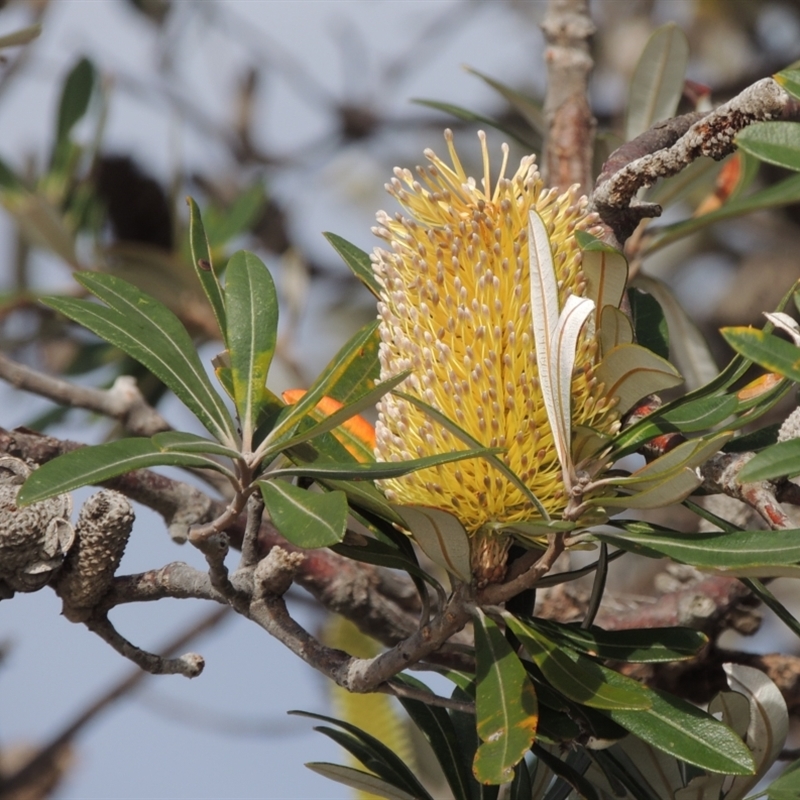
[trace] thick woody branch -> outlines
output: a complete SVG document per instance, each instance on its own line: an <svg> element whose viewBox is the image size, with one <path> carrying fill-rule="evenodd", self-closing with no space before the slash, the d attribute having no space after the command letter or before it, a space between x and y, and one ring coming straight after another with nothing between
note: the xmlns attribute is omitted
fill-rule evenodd
<svg viewBox="0 0 800 800"><path fill-rule="evenodd" d="M797 114L797 103L771 78L765 78L750 86L734 98L697 121L690 115L663 123L615 152L603 168L592 199L592 208L622 245L643 218L660 216L661 206L637 200L636 195L640 189L651 186L659 179L675 175L702 155L720 160L735 150L735 134L752 123ZM684 133L680 132L687 122L693 122ZM641 153L646 148L653 148L652 152Z"/></svg>
<svg viewBox="0 0 800 800"><path fill-rule="evenodd" d="M548 130L546 150L543 164L546 183L563 191L575 184L579 184L583 193L589 193L592 181L592 160L596 122L588 103L588 78L593 66L588 41L596 29L590 17L587 0L549 0L542 26L547 42L545 56L548 72L548 86L544 109Z"/></svg>

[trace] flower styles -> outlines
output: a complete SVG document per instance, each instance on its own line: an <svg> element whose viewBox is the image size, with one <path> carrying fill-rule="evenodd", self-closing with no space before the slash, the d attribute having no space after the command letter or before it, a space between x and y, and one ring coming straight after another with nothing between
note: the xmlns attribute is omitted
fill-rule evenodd
<svg viewBox="0 0 800 800"><path fill-rule="evenodd" d="M531 312L531 263L529 249L529 217L534 211L544 224L558 284L559 309L571 294L584 296L586 289L576 231L591 229L595 219L586 212L587 200L572 189L561 195L544 187L533 156L525 156L513 176L507 179L508 146L503 144L503 160L497 179L492 183L485 134L480 133L484 175L480 184L466 175L448 130L445 134L452 168L430 151L424 152L430 164L414 173L399 168L387 189L406 211L392 217L381 211L374 232L387 242L392 251L376 248L372 266L382 288L379 302L381 379L387 379L407 370L411 373L400 389L434 407L486 447L504 448L500 457L538 499L547 514L557 518L568 507L569 493L542 391ZM508 524L543 518L540 512L521 489L485 459L476 458L424 469L382 484L388 498L396 503L440 508L456 516L470 533L482 539ZM402 397L390 394L381 401L376 429L376 458L386 461L399 461L463 448L456 436ZM571 381L571 425L591 428L601 434L612 434L618 425L614 404L595 375L601 352L591 324L577 337L574 364L567 379Z"/></svg>

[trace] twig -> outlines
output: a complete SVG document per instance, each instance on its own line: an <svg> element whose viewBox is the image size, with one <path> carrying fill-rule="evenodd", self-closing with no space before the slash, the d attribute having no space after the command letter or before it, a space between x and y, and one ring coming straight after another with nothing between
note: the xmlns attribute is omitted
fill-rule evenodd
<svg viewBox="0 0 800 800"><path fill-rule="evenodd" d="M84 623L91 631L99 636L122 655L135 663L142 669L151 674L180 674L190 678L199 676L205 665L204 659L196 653L188 653L176 658L165 658L145 651L132 644L118 633L112 624L104 614L97 614L87 619Z"/></svg>
<svg viewBox="0 0 800 800"><path fill-rule="evenodd" d="M254 566L258 561L260 557L258 546L258 536L262 522L264 507L264 499L259 491L250 496L247 507L247 522L242 540L240 561L239 568Z"/></svg>
<svg viewBox="0 0 800 800"><path fill-rule="evenodd" d="M545 182L563 192L574 184L579 184L583 193L589 193L592 181L592 160L596 123L588 102L588 78L593 66L588 41L596 30L589 13L587 0L549 0L542 26L548 45L544 55L548 70L548 85L544 108L548 129L544 166Z"/></svg>
<svg viewBox="0 0 800 800"><path fill-rule="evenodd" d="M702 466L701 472L703 479L702 488L714 494L721 493L744 502L760 515L771 529L791 529L795 526L780 506L776 494L776 487L772 482L764 481L743 484L738 482L738 475L743 466L754 457L753 453L730 454L718 453Z"/></svg>
<svg viewBox="0 0 800 800"><path fill-rule="evenodd" d="M478 594L478 600L481 605L500 605L518 594L535 586L537 581L549 572L558 556L564 551L564 534L555 534L551 538L547 548L538 560L524 573L502 584L491 584Z"/></svg>
<svg viewBox="0 0 800 800"><path fill-rule="evenodd" d="M170 426L153 407L149 405L139 390L134 379L129 376L119 376L110 389L106 390L80 386L45 374L17 362L0 353L0 377L17 388L42 396L62 405L94 411L119 421L128 432L140 436L152 436L160 432L171 430Z"/></svg>
<svg viewBox="0 0 800 800"><path fill-rule="evenodd" d="M620 159L619 151L613 154L602 171L592 199L592 210L597 211L603 222L614 234L619 243L624 243L643 218L660 216L660 205L636 200L636 194L642 188L651 186L659 179L675 175L702 155L719 160L735 150L734 137L738 132L752 123L796 113L797 105L783 89L771 78L765 78L752 85L731 100L692 124L674 143L667 146L659 145L659 138L648 132L635 141L638 148L646 142L658 147L657 151L643 155L619 167ZM678 131L683 123L692 118L686 118L678 123L669 122L665 125L657 126L659 133L669 133L676 123Z"/></svg>
<svg viewBox="0 0 800 800"><path fill-rule="evenodd" d="M472 702L465 702L439 696L434 694L428 690L416 688L397 681L389 681L387 685L388 687L388 692L396 696L419 701L427 705L451 709L470 714L475 714L475 704Z"/></svg>

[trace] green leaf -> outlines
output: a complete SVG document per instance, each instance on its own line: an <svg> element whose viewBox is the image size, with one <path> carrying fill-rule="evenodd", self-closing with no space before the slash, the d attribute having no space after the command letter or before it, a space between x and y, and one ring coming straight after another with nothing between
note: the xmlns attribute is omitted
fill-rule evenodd
<svg viewBox="0 0 800 800"><path fill-rule="evenodd" d="M737 476L737 482L746 483L773 479L781 477L793 477L800 474L800 439L791 439L776 444L763 450L752 459L746 463Z"/></svg>
<svg viewBox="0 0 800 800"><path fill-rule="evenodd" d="M63 454L44 464L29 477L17 496L17 505L24 506L87 485L94 485L133 470L161 465L167 466L206 467L213 465L218 469L223 469L215 462L198 454L168 453L161 450L148 438L129 438L95 446L85 447Z"/></svg>
<svg viewBox="0 0 800 800"><path fill-rule="evenodd" d="M178 318L162 304L115 276L92 272L75 273L75 279L109 306L70 298L44 298L43 302L83 325L142 364L166 385L198 418L209 431L224 444L234 447L238 441L235 425L222 399L213 388L197 354L195 344Z"/></svg>
<svg viewBox="0 0 800 800"><path fill-rule="evenodd" d="M299 488L285 482L261 480L257 482L261 490L267 510L274 525L287 540L300 547L307 549L326 547L343 541L346 530L348 509L346 496L341 492L318 493Z"/></svg>
<svg viewBox="0 0 800 800"><path fill-rule="evenodd" d="M534 745L534 753L551 771L575 790L569 797L577 796L586 800L602 800L601 795L593 785L576 770L564 761L541 746Z"/></svg>
<svg viewBox="0 0 800 800"><path fill-rule="evenodd" d="M735 142L738 147L761 161L796 171L800 170L800 124L786 121L771 121L769 122L757 122L741 130L735 137Z"/></svg>
<svg viewBox="0 0 800 800"><path fill-rule="evenodd" d="M361 367L366 349L370 347L377 330L378 322L376 321L361 329L344 345L306 393L297 403L286 408L259 449L262 459L280 451L283 443L290 438L300 423L319 402L324 396L330 396L342 402L341 398L336 396L340 384L345 384L352 390L352 371ZM367 384L359 394L369 391L373 387Z"/></svg>
<svg viewBox="0 0 800 800"><path fill-rule="evenodd" d="M792 68L787 68L773 75L774 80L778 83L790 94L796 98L800 98L800 69Z"/></svg>
<svg viewBox="0 0 800 800"><path fill-rule="evenodd" d="M11 33L0 36L0 49L27 44L38 37L42 31L42 27L40 23L22 28Z"/></svg>
<svg viewBox="0 0 800 800"><path fill-rule="evenodd" d="M233 459L238 459L241 455L237 450L225 447L217 442L191 433L172 431L168 431L154 435L151 439L162 452L178 452L216 455Z"/></svg>
<svg viewBox="0 0 800 800"><path fill-rule="evenodd" d="M541 631L504 611L503 617L508 627L515 635L546 678L555 689L571 700L591 708L606 709L634 709L641 710L649 708L651 703L648 690L635 681L620 675L573 650L551 640ZM612 674L622 679L611 684L608 676Z"/></svg>
<svg viewBox="0 0 800 800"><path fill-rule="evenodd" d="M352 462L340 463L325 462L317 464L275 469L270 473L270 477L303 476L318 479L357 480L381 480L403 476L413 471L455 461L482 457L488 452L497 452L498 449L482 448L478 450L467 450L445 453L397 462L374 462L366 464Z"/></svg>
<svg viewBox="0 0 800 800"><path fill-rule="evenodd" d="M746 775L754 773L754 763L750 751L738 736L728 727L689 703L659 690L649 690L652 697L652 708L643 711L611 710L603 711L607 716L645 742L660 750L693 765L712 772L733 775Z"/></svg>
<svg viewBox="0 0 800 800"><path fill-rule="evenodd" d="M381 287L374 274L369 254L349 242L343 238L331 232L324 232L324 236L342 258L358 280L366 286L375 297L380 297Z"/></svg>
<svg viewBox="0 0 800 800"><path fill-rule="evenodd" d="M692 468L684 467L677 472L673 472L662 481L641 491L610 497L600 497L590 498L587 502L592 505L604 508L648 509L665 507L681 501L690 494L701 484L702 480Z"/></svg>
<svg viewBox="0 0 800 800"><path fill-rule="evenodd" d="M770 784L765 790L769 800L796 800L800 795L800 760L793 763L786 768L781 776Z"/></svg>
<svg viewBox="0 0 800 800"><path fill-rule="evenodd" d="M777 372L796 382L800 382L800 348L764 331L745 327L730 327L721 329L722 335L734 350L770 371Z"/></svg>
<svg viewBox="0 0 800 800"><path fill-rule="evenodd" d="M252 446L252 439L263 404L267 376L277 344L278 300L272 277L263 262L250 252L238 251L229 260L226 272L225 301L227 316L226 339L229 353L234 397L242 427L242 436L246 447Z"/></svg>
<svg viewBox="0 0 800 800"><path fill-rule="evenodd" d="M223 296L223 290L219 280L219 275L213 264L208 241L199 208L193 198L187 196L187 201L190 211L189 234L193 267L212 308L224 341L227 334L226 314Z"/></svg>
<svg viewBox="0 0 800 800"><path fill-rule="evenodd" d="M472 576L469 538L464 528L457 518L439 509L416 506L404 506L394 505L393 508L403 519L414 540L431 560L464 583L470 584Z"/></svg>
<svg viewBox="0 0 800 800"><path fill-rule="evenodd" d="M293 437L280 443L280 450L284 450L315 438L338 427L348 420L365 410L374 408L379 399L405 380L409 373L404 372L379 384L372 389L315 424L303 429Z"/></svg>
<svg viewBox="0 0 800 800"><path fill-rule="evenodd" d="M693 469L701 465L720 450L723 445L731 438L732 434L728 432L713 435L685 441L634 472L630 476L610 479L615 486L642 491L662 484L666 478L682 471L687 468Z"/></svg>
<svg viewBox="0 0 800 800"><path fill-rule="evenodd" d="M317 719L334 724L351 736L346 748L356 741L360 746L360 761L363 756L368 761L364 765L393 785L410 793L414 800L431 800L430 796L405 763L388 747L376 738L348 722L317 714L301 711L290 711L289 714ZM331 736L331 729L316 728L327 735Z"/></svg>
<svg viewBox="0 0 800 800"><path fill-rule="evenodd" d="M647 43L635 69L630 88L626 115L625 134L626 140L631 140L657 123L674 115L683 92L684 78L689 57L689 45L686 35L673 23L668 23L655 31Z"/></svg>
<svg viewBox="0 0 800 800"><path fill-rule="evenodd" d="M800 623L788 608L787 608L773 595L765 585L755 578L742 578L741 582L767 607L797 636L800 637Z"/></svg>
<svg viewBox="0 0 800 800"><path fill-rule="evenodd" d="M405 400L426 413L430 418L442 426L461 441L474 448L479 448L483 445L454 422L432 406L412 395L397 391L395 395ZM491 452L487 452L483 457L515 486L520 490L536 509L546 522L550 522L550 516L539 500L526 484L507 466L503 460Z"/></svg>
<svg viewBox="0 0 800 800"><path fill-rule="evenodd" d="M670 360L684 377L688 390L695 390L713 381L720 372L703 335L678 301L670 288L662 281L640 273L633 279L633 286L649 294L658 302L666 320L666 327L670 333L669 341L664 337L664 341L669 344ZM646 331L640 331L647 342L654 344L648 340Z"/></svg>
<svg viewBox="0 0 800 800"><path fill-rule="evenodd" d="M524 668L497 625L478 609L474 619L477 685L476 692L476 717L477 731L482 743L477 749L473 765L473 774L481 783L500 784L512 780L514 766L520 762L535 740L538 717L538 705L534 688Z"/></svg>
<svg viewBox="0 0 800 800"><path fill-rule="evenodd" d="M330 546L333 551L345 557L364 563L405 571L410 575L429 584L438 592L442 591L440 584L406 555L397 548L382 541L363 536L363 542L358 544L350 544L338 543Z"/></svg>
<svg viewBox="0 0 800 800"><path fill-rule="evenodd" d="M677 240L717 222L760 210L788 205L800 201L800 175L794 175L786 179L756 193L726 203L713 212L661 227L655 228L643 251L643 255L647 255Z"/></svg>
<svg viewBox="0 0 800 800"><path fill-rule="evenodd" d="M239 192L228 208L220 209L212 206L206 213L206 230L210 247L214 250L222 247L237 236L250 230L258 220L267 202L264 190L263 180L258 178L250 186Z"/></svg>
<svg viewBox="0 0 800 800"><path fill-rule="evenodd" d="M665 360L669 358L669 332L665 315L658 301L651 294L635 289L629 289L628 294L633 320L636 342L651 351Z"/></svg>
<svg viewBox="0 0 800 800"><path fill-rule="evenodd" d="M511 106L521 115L536 134L543 139L546 131L546 124L542 104L528 96L506 85L471 67L467 66L465 71L478 77L504 97Z"/></svg>
<svg viewBox="0 0 800 800"><path fill-rule="evenodd" d="M415 98L410 102L438 110L464 121L481 123L489 126L506 134L522 145L529 151L539 151L542 142L537 142L535 137L527 136L498 120L469 110L457 105L445 102Z"/></svg>
<svg viewBox="0 0 800 800"><path fill-rule="evenodd" d="M727 443L723 448L723 452L730 453L742 453L758 451L768 446L776 443L777 439L782 423L777 422L747 434L736 437Z"/></svg>
<svg viewBox="0 0 800 800"><path fill-rule="evenodd" d="M473 778L467 769L461 756L458 739L454 725L446 710L421 701L400 696L398 699L416 726L423 734L430 744L434 754L441 767L455 800L471 800ZM395 679L424 691L431 691L423 683L409 676L400 674Z"/></svg>
<svg viewBox="0 0 800 800"><path fill-rule="evenodd" d="M568 625L538 618L526 620L526 624L542 631L551 641L596 658L632 663L660 663L684 660L694 657L700 649L708 643L708 637L700 631L681 627L607 631L595 627L585 630L575 625Z"/></svg>
<svg viewBox="0 0 800 800"><path fill-rule="evenodd" d="M63 86L57 118L56 135L57 146L61 145L67 138L75 124L83 117L88 108L95 82L95 67L86 57L80 59L70 71Z"/></svg>
<svg viewBox="0 0 800 800"><path fill-rule="evenodd" d="M596 373L598 381L605 383L605 395L619 398L617 408L622 413L628 410L643 397L680 384L684 380L670 363L647 349L635 344L624 344L616 347L604 355Z"/></svg>
<svg viewBox="0 0 800 800"><path fill-rule="evenodd" d="M668 557L675 561L706 569L737 569L753 567L783 566L800 562L800 530L716 532L700 533L680 533L648 523L639 521L615 522L624 530L617 532L603 531L596 534L597 538L617 547L649 557Z"/></svg>
<svg viewBox="0 0 800 800"><path fill-rule="evenodd" d="M308 762L304 765L314 772L332 780L369 795L374 795L391 800L419 800L419 796L411 794L372 774L350 767L323 762Z"/></svg>

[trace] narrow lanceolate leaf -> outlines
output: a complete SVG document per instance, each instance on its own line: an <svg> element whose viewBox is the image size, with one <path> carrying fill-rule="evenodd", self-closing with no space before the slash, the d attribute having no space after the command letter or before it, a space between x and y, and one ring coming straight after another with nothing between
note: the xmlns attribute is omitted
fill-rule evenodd
<svg viewBox="0 0 800 800"><path fill-rule="evenodd" d="M620 675L573 650L551 640L539 630L524 623L509 613L503 613L504 620L553 687L569 699L592 708L613 709L648 709L651 703L648 690L635 681ZM622 679L611 684L608 676L612 674Z"/></svg>
<svg viewBox="0 0 800 800"><path fill-rule="evenodd" d="M622 413L628 410L643 397L679 385L683 379L677 371L669 362L637 344L624 344L616 347L605 355L596 372L598 380L605 384L605 394L618 398L617 409Z"/></svg>
<svg viewBox="0 0 800 800"><path fill-rule="evenodd" d="M762 161L796 171L800 170L800 123L784 121L757 122L736 134L735 140L737 147Z"/></svg>
<svg viewBox="0 0 800 800"><path fill-rule="evenodd" d="M657 663L684 660L691 658L708 643L708 638L699 631L682 627L610 631L594 628L585 630L575 625L566 625L543 619L525 621L541 630L554 642L563 644L581 653L605 660L624 661L632 663Z"/></svg>
<svg viewBox="0 0 800 800"><path fill-rule="evenodd" d="M198 205L190 196L186 198L190 209L189 232L191 254L194 269L211 306L224 341L227 329L225 308L222 287L219 280L218 272L214 267L210 252L209 244Z"/></svg>
<svg viewBox="0 0 800 800"><path fill-rule="evenodd" d="M477 685L476 690L476 715L477 731L482 743L477 749L473 765L473 773L481 783L501 784L513 779L513 767L520 762L535 740L538 717L538 704L534 688L524 668L495 623L478 610L474 619Z"/></svg>
<svg viewBox="0 0 800 800"><path fill-rule="evenodd" d="M745 464L737 476L738 483L747 483L773 479L781 477L793 477L800 474L800 439L791 439L773 445L763 450Z"/></svg>
<svg viewBox="0 0 800 800"><path fill-rule="evenodd" d="M465 766L454 725L446 710L415 699L401 697L397 698L415 724L430 743L435 756L441 767L455 800L471 800L471 791L474 784L471 776ZM422 690L429 691L427 686L412 677L400 674L396 679Z"/></svg>
<svg viewBox="0 0 800 800"><path fill-rule="evenodd" d="M728 343L738 352L768 370L779 373L796 382L800 382L800 348L775 336L760 330L744 327L731 327L722 329L722 334Z"/></svg>
<svg viewBox="0 0 800 800"><path fill-rule="evenodd" d="M630 140L647 130L654 124L674 115L683 91L684 78L689 56L689 45L685 34L673 23L668 23L654 32L644 49L635 70L630 89L625 131L626 140Z"/></svg>
<svg viewBox="0 0 800 800"><path fill-rule="evenodd" d="M659 690L651 690L652 708L643 711L605 710L604 714L645 742L662 751L708 771L733 775L750 775L754 773L755 765L750 751L741 739L728 727L689 703Z"/></svg>
<svg viewBox="0 0 800 800"><path fill-rule="evenodd" d="M348 513L347 499L343 492L337 491L325 493L318 493L299 488L285 482L263 480L258 482L267 510L274 525L287 540L300 547L310 549L329 546L341 542L345 536Z"/></svg>
<svg viewBox="0 0 800 800"><path fill-rule="evenodd" d="M158 466L208 467L223 470L218 464L209 458L194 454L164 452L148 438L131 438L79 449L64 454L43 465L31 475L16 497L20 507L87 485L95 485L133 470Z"/></svg>
<svg viewBox="0 0 800 800"><path fill-rule="evenodd" d="M650 557L667 557L679 562L706 569L736 569L754 567L783 566L800 563L800 530L719 532L688 534L675 532L647 523L638 521L619 523L625 529L614 533L606 529L596 534L599 539L615 546Z"/></svg>
<svg viewBox="0 0 800 800"><path fill-rule="evenodd" d="M433 420L441 425L458 439L473 448L481 448L481 443L442 413L430 405L412 395L397 391L395 394L423 411ZM533 506L544 520L550 523L550 516L540 501L523 481L506 465L504 461L492 452L488 451L483 457L488 462L511 482Z"/></svg>
<svg viewBox="0 0 800 800"><path fill-rule="evenodd" d="M354 245L343 238L333 233L325 232L324 236L342 258L358 280L366 286L377 298L380 294L381 288L374 274L369 254Z"/></svg>
<svg viewBox="0 0 800 800"><path fill-rule="evenodd" d="M411 794L387 781L372 774L350 767L323 762L308 762L304 765L314 772L334 781L345 785L360 792L392 800L419 800L419 796Z"/></svg>
<svg viewBox="0 0 800 800"><path fill-rule="evenodd" d="M469 539L466 531L457 518L439 509L416 506L404 506L394 505L393 508L403 519L414 540L431 560L464 583L469 584L472 577Z"/></svg>
<svg viewBox="0 0 800 800"><path fill-rule="evenodd" d="M252 438L263 402L267 376L276 347L278 319L278 301L272 277L263 262L251 253L240 251L231 256L226 270L225 301L227 316L226 342L228 346L235 403L242 426L242 437L246 447L251 446Z"/></svg>
<svg viewBox="0 0 800 800"><path fill-rule="evenodd" d="M589 503L596 506L612 508L626 508L647 509L664 507L682 501L692 493L702 482L696 470L684 467L677 472L672 473L659 482L641 491L636 491L630 494L623 494L613 497L606 497L590 498Z"/></svg>
<svg viewBox="0 0 800 800"><path fill-rule="evenodd" d="M42 29L41 24L37 23L18 30L11 33L0 36L0 49L10 47L18 46L26 44L38 37L41 33Z"/></svg>
<svg viewBox="0 0 800 800"><path fill-rule="evenodd" d="M445 453L397 462L373 462L365 464L354 462L339 463L326 461L307 465L276 469L269 474L273 477L294 476L303 476L318 479L355 480L380 480L399 477L414 471L460 460L483 457L486 453L487 447L476 450L468 450ZM487 449L492 453L499 450Z"/></svg>
<svg viewBox="0 0 800 800"><path fill-rule="evenodd" d="M780 84L789 94L796 98L800 98L800 69L786 69L777 73L773 76L776 82Z"/></svg>
<svg viewBox="0 0 800 800"><path fill-rule="evenodd" d="M686 441L644 466L627 477L614 480L614 484L642 491L662 483L665 478L686 468L693 469L703 464L713 455L717 453L732 436L731 432L727 432L706 437Z"/></svg>
<svg viewBox="0 0 800 800"><path fill-rule="evenodd" d="M409 372L404 372L383 382L345 406L332 398L325 396L308 414L309 418L320 421L314 426L306 429L287 440L280 442L279 448L283 450L314 438L342 426L346 429L348 424L352 435L356 434L354 420L359 413L369 408L374 408L378 400L407 378ZM347 436L340 436L338 430L335 435L352 455L354 450L360 461L374 460L372 453L374 449L374 429L366 421L359 417L363 425L357 426L362 430L358 448L347 447ZM299 402L306 393L302 391L294 402ZM332 409L326 414L322 412L323 407ZM284 393L285 399L288 393Z"/></svg>
<svg viewBox="0 0 800 800"><path fill-rule="evenodd" d="M342 730L346 738L336 739L366 767L392 785L408 793L416 800L431 800L430 796L411 770L397 754L378 739L349 722L318 714L301 711L290 711L289 714L308 717L332 723ZM333 729L326 727L314 728L332 738Z"/></svg>
<svg viewBox="0 0 800 800"><path fill-rule="evenodd" d="M569 410L569 394L571 387L571 369L566 373L560 371L555 360L561 352L561 342L565 345L574 337L576 341L581 326L594 306L591 300L575 298L576 303L565 306L565 316L568 312L574 323L559 328L560 311L558 293L558 285L549 237L544 221L536 211L531 211L529 219L529 241L531 300L531 308L538 375L545 407L568 492L571 481L571 414ZM571 359L573 363L575 354L573 349ZM581 323L574 329L578 319ZM564 412L566 396L566 415Z"/></svg>
<svg viewBox="0 0 800 800"><path fill-rule="evenodd" d="M737 777L725 794L725 800L741 800L760 780L769 768L774 764L785 744L789 727L789 717L786 703L779 689L763 672L754 668L730 663L723 665L731 691L745 698L749 706L749 714L743 727L746 733L745 741L752 751L756 765L756 773L751 777ZM712 713L717 709L709 708Z"/></svg>
<svg viewBox="0 0 800 800"><path fill-rule="evenodd" d="M42 301L79 323L141 363L174 392L213 435L226 445L235 446L238 440L235 425L221 397L213 388L197 354L195 344L178 318L163 305L126 282L113 276L94 272L78 272L74 277L108 306L70 298L47 298Z"/></svg>
<svg viewBox="0 0 800 800"><path fill-rule="evenodd" d="M215 441L191 433L172 431L168 431L154 435L151 439L162 452L177 452L203 454L211 454L234 459L241 457L239 451L224 446Z"/></svg>
<svg viewBox="0 0 800 800"><path fill-rule="evenodd" d="M262 457L269 452L276 452L280 450L279 445L290 438L302 420L307 417L325 396L333 397L341 402L346 402L338 395L337 388L342 381L349 385L351 371L362 363L365 349L370 347L374 339L378 325L377 320L361 329L344 345L311 387L296 404L287 407L260 448ZM371 389L373 385L366 385L362 393Z"/></svg>
<svg viewBox="0 0 800 800"><path fill-rule="evenodd" d="M772 782L765 790L767 800L795 800L800 794L800 759L786 768L781 777Z"/></svg>

